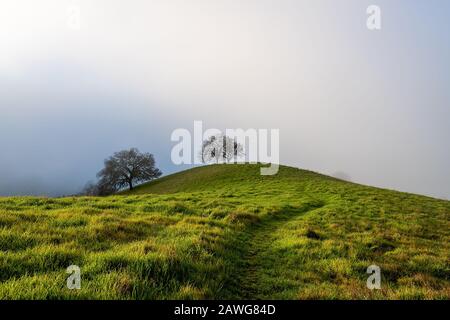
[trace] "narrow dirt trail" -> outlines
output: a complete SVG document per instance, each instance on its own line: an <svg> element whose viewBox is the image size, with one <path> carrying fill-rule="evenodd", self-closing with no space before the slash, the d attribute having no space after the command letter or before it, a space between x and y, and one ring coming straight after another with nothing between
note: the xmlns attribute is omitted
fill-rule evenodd
<svg viewBox="0 0 450 320"><path fill-rule="evenodd" d="M242 299L264 299L267 292L263 292L265 287L267 291L268 284L267 281L271 281L270 277L275 276L269 272L275 270L277 265L283 263L280 259L276 259L276 256L271 256L272 245L277 239L276 232L281 229L287 224L297 219L301 219L304 215L321 206L314 206L304 209L288 209L262 221L259 225L248 231L248 239L245 245L245 252L243 259L242 267L237 276L239 285L239 289L237 293L237 298Z"/></svg>
<svg viewBox="0 0 450 320"><path fill-rule="evenodd" d="M244 263L245 269L243 271L240 281L241 284L240 293L241 298L246 299L256 299L261 298L259 292L260 284L262 281L262 261L261 261L263 254L267 248L275 240L273 234L283 222L277 220L276 223L265 223L265 225L259 228L254 230L251 239L248 244L249 249L244 257Z"/></svg>

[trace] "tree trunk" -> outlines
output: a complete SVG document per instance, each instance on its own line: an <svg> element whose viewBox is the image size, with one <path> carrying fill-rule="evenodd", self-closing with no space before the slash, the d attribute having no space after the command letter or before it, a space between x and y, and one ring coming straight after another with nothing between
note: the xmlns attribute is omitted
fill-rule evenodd
<svg viewBox="0 0 450 320"><path fill-rule="evenodd" d="M133 185L132 181L129 181L129 190L132 190L133 189Z"/></svg>

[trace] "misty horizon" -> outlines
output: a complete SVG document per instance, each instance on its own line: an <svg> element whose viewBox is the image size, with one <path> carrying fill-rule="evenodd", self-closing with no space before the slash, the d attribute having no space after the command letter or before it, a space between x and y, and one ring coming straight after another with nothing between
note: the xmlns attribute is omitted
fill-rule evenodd
<svg viewBox="0 0 450 320"><path fill-rule="evenodd" d="M178 128L192 129L194 120L202 120L208 128L280 129L280 164L313 171L362 184L450 200L450 150L447 146L450 135L450 61L449 22L450 2L432 0L437 5L385 0L376 1L382 12L382 28L373 32L366 27L368 1L352 0L338 5L331 0L305 1L264 1L246 0L239 2L196 0L188 4L179 0L150 2L133 0L123 6L120 1L43 1L19 0L3 2L0 7L0 196L28 195L49 196L71 195L80 192L87 182L94 180L104 161L115 152L133 147L154 154L157 166L166 175L192 167L187 165L177 166L171 160L171 133ZM79 8L80 22L75 28L70 22L71 6Z"/></svg>

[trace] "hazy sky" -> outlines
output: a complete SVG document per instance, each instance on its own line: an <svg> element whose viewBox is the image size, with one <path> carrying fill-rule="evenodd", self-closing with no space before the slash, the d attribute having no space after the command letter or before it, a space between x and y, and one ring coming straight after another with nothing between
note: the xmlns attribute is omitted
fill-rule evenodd
<svg viewBox="0 0 450 320"><path fill-rule="evenodd" d="M100 170L105 157L123 148L135 147L154 153L158 164L165 174L183 169L172 164L170 158L170 133L178 127L192 129L194 120L203 120L206 127L229 128L280 128L281 163L329 174L345 174L356 182L450 199L450 18L450 2L446 0L370 0L291 0L190 0L130 1L1 0L0 5L0 195L26 194L55 195L75 193ZM381 7L382 29L377 31L368 31L366 8L372 3ZM79 8L80 15L79 30L73 18Z"/></svg>

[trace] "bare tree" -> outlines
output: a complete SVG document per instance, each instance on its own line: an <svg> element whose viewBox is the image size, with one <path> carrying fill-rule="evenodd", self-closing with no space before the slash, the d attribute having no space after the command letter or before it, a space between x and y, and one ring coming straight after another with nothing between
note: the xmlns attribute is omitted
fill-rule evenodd
<svg viewBox="0 0 450 320"><path fill-rule="evenodd" d="M81 192L80 195L87 196L106 196L114 193L118 190L110 183L106 183L106 181L99 182L95 183L91 181L85 185L85 186Z"/></svg>
<svg viewBox="0 0 450 320"><path fill-rule="evenodd" d="M98 195L97 188L97 184L91 181L89 181L85 186L81 192L80 191L79 195L94 196Z"/></svg>
<svg viewBox="0 0 450 320"><path fill-rule="evenodd" d="M200 157L203 163L206 163L214 161L217 163L222 162L230 162L231 159L236 161L238 157L244 154L242 145L235 140L225 135L220 134L216 136L212 136L207 139L203 141L201 150Z"/></svg>
<svg viewBox="0 0 450 320"><path fill-rule="evenodd" d="M104 161L104 167L97 175L99 181L94 191L101 195L110 194L127 187L128 187L131 191L136 184L152 180L159 177L162 173L155 165L155 161L153 155L149 153L140 153L138 149L134 148L114 153L114 155ZM91 186L90 190L93 190Z"/></svg>

